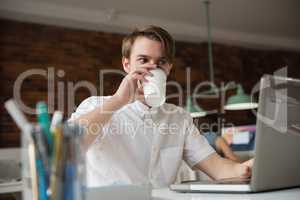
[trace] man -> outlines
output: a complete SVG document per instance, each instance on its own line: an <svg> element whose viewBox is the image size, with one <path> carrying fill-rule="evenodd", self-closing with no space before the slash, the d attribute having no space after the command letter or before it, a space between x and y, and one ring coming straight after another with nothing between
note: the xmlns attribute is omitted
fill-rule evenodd
<svg viewBox="0 0 300 200"><path fill-rule="evenodd" d="M87 151L87 178L88 186L95 186L117 184L150 184L154 187L162 187L171 184L175 181L177 171L183 158L193 169L200 169L214 179L219 179L233 177L250 177L252 161L240 164L220 157L215 152L194 125L189 113L177 106L166 103L157 108L150 108L145 102L141 83L148 80L144 77L151 74L150 70L160 67L167 75L171 72L175 49L174 41L167 31L159 27L151 26L144 29L134 31L123 40L122 49L122 62L126 75L115 94L109 97L91 97L83 101L72 115L71 120L84 126L86 130L84 137L84 145Z"/></svg>

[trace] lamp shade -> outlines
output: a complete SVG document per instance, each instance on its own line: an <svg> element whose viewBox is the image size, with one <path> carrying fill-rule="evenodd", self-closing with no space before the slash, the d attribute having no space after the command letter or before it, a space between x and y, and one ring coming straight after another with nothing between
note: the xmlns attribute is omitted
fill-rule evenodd
<svg viewBox="0 0 300 200"><path fill-rule="evenodd" d="M226 110L242 110L253 109L258 107L258 105L256 102L252 102L250 96L244 93L244 91L241 85L239 84L238 83L237 90L237 94L228 98L227 103L224 108Z"/></svg>
<svg viewBox="0 0 300 200"><path fill-rule="evenodd" d="M197 107L193 105L192 98L193 97L189 96L187 98L186 104L186 108L185 106L186 111L190 112L191 116L194 118L198 117L202 117L206 116L206 112L199 106L197 106Z"/></svg>

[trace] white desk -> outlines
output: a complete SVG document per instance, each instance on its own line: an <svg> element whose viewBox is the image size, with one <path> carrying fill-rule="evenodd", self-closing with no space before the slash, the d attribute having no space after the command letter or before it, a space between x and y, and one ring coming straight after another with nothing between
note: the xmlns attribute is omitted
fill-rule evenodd
<svg viewBox="0 0 300 200"><path fill-rule="evenodd" d="M273 191L269 192L254 193L244 194L231 194L209 193L180 193L171 191L167 188L159 189L152 190L152 196L150 193L134 188L129 190L124 188L114 189L108 187L104 190L99 188L89 188L87 192L87 200L111 199L116 200L124 199L125 200L300 200L300 188Z"/></svg>
<svg viewBox="0 0 300 200"><path fill-rule="evenodd" d="M300 200L300 188L296 188L294 189L282 190L267 192L248 194L223 194L201 193L179 193L171 191L168 189L161 189L153 190L152 193L152 200Z"/></svg>
<svg viewBox="0 0 300 200"><path fill-rule="evenodd" d="M206 193L181 193L170 191L168 188L156 189L152 191L152 196L151 200L300 200L300 188L281 190L266 192L246 194L228 194ZM103 193L103 190L99 191L96 187L92 189L88 189L87 194L87 200L97 200L101 199L108 194ZM124 197L124 193L129 193L125 191L120 191L114 195L116 199L121 199L128 200ZM147 197L145 198L140 196L136 199L130 198L130 200L137 200L148 199ZM137 196L136 194L128 196ZM19 190L21 192L21 186ZM15 192L14 190L10 192ZM130 191L133 192L135 191Z"/></svg>

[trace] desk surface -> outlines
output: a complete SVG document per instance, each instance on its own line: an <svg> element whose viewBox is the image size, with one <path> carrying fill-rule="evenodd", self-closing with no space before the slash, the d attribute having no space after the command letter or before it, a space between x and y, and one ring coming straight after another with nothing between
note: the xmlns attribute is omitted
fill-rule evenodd
<svg viewBox="0 0 300 200"><path fill-rule="evenodd" d="M149 189L141 188L133 186L124 187L120 186L114 187L89 188L87 194L87 200L96 200L103 199L118 200L122 199L139 200L300 200L300 188L281 190L267 192L243 194L232 194L210 193L180 193L171 191L167 188L159 189L152 190L152 194Z"/></svg>
<svg viewBox="0 0 300 200"><path fill-rule="evenodd" d="M168 189L161 189L153 190L152 193L152 199L155 200L210 200L299 200L300 198L300 188L294 188L296 189L280 190L275 191L258 193L246 194L223 194L201 193L179 193L171 191Z"/></svg>

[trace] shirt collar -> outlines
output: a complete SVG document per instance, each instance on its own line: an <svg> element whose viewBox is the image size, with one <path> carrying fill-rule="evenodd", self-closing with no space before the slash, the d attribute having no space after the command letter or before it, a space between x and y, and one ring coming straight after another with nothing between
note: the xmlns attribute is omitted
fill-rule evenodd
<svg viewBox="0 0 300 200"><path fill-rule="evenodd" d="M140 101L138 100L137 100L132 104L134 109L135 110L136 110L138 115L143 118L145 115L149 114L149 115L151 114L152 115L157 113L159 109L159 107L149 107Z"/></svg>

